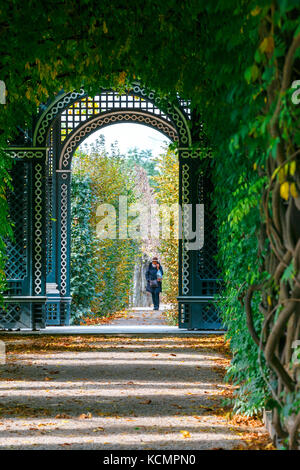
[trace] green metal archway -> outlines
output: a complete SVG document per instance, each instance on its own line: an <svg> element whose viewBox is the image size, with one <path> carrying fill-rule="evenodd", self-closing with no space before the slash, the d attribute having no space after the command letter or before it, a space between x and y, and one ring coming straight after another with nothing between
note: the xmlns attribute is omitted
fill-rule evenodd
<svg viewBox="0 0 300 470"><path fill-rule="evenodd" d="M9 200L11 219L14 225L14 241L8 243L8 261L6 269L8 284L8 290L5 296L5 308L0 311L0 327L4 329L26 328L33 329L43 328L47 325L69 325L71 297L70 290L70 192L72 156L79 145L90 134L106 126L122 122L131 122L143 124L158 130L178 144L180 189L180 204L204 204L205 235L203 249L189 251L185 232L179 243L179 328L219 329L221 325L213 299L217 291L217 268L213 257L216 252L216 240L214 236L213 218L210 209L210 196L212 189L210 179L202 164L203 142L201 138L201 129L194 129L189 104L179 99L174 103L156 96L154 92L149 92L138 83L134 83L129 93L122 95L110 90L102 90L92 98L83 91L66 93L61 93L42 110L36 119L31 140L23 145L8 147L7 152L15 161L12 172L14 191L10 193Z"/></svg>

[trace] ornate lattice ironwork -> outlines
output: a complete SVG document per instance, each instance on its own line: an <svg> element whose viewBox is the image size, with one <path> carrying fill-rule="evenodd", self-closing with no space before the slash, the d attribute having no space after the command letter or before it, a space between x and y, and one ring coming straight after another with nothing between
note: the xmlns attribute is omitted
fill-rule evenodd
<svg viewBox="0 0 300 470"><path fill-rule="evenodd" d="M1 316L1 326L5 328L5 326L9 327L9 325L18 323L21 317L21 305L19 304L7 304L5 308L0 310Z"/></svg>
<svg viewBox="0 0 300 470"><path fill-rule="evenodd" d="M43 165L40 163L35 164L34 192L34 201L35 205L34 218L34 275L34 291L36 295L40 295L42 292L42 281L43 259L43 225L45 222L43 212Z"/></svg>
<svg viewBox="0 0 300 470"><path fill-rule="evenodd" d="M80 97L85 95L85 91L81 89L79 92L72 92L67 94L62 97L60 96L44 111L40 117L37 125L35 129L33 140L34 145L40 145L47 142L48 132L54 120L69 104L73 102Z"/></svg>
<svg viewBox="0 0 300 470"><path fill-rule="evenodd" d="M191 319L191 308L190 304L180 304L179 311L179 324L181 327L185 327L185 328L189 326Z"/></svg>
<svg viewBox="0 0 300 470"><path fill-rule="evenodd" d="M199 175L197 186L198 186L198 202L204 204L204 245L198 254L198 276L202 279L218 279L219 271L214 257L217 251L217 241L215 227L215 218L213 213L211 210L210 197L212 193L212 186L207 175L205 177L203 169Z"/></svg>
<svg viewBox="0 0 300 470"><path fill-rule="evenodd" d="M16 302L14 303L9 303L5 304L5 307L0 309L0 329L11 329L32 328L32 323L31 308L29 304L23 304L20 302Z"/></svg>
<svg viewBox="0 0 300 470"><path fill-rule="evenodd" d="M68 236L68 197L70 197L69 187L67 181L61 185L61 294L66 296L67 292L67 278L68 272L67 274L68 260L68 249L71 248L67 246ZM61 174L62 179L68 175Z"/></svg>
<svg viewBox="0 0 300 470"><path fill-rule="evenodd" d="M191 102L190 100L186 100L182 99L178 96L178 101L180 105L180 107L184 112L189 119L191 119Z"/></svg>
<svg viewBox="0 0 300 470"><path fill-rule="evenodd" d="M44 148L38 149L40 148L35 148L34 150L29 148L27 150L26 148L18 149L14 148L13 150L9 149L9 152L7 152L10 157L14 159L43 159L45 155L44 151L45 149Z"/></svg>
<svg viewBox="0 0 300 470"><path fill-rule="evenodd" d="M219 292L219 286L217 281L215 280L201 280L200 287L201 285L201 295L206 296L213 296Z"/></svg>
<svg viewBox="0 0 300 470"><path fill-rule="evenodd" d="M6 293L8 295L15 296L22 295L23 287L23 283L20 279L20 281L12 280L8 280L8 287Z"/></svg>
<svg viewBox="0 0 300 470"><path fill-rule="evenodd" d="M189 253L187 249L186 244L189 236L188 229L188 223L187 219L185 219L183 235L182 246L182 293L186 296L189 292ZM182 166L182 205L190 203L189 172L189 166L186 162Z"/></svg>
<svg viewBox="0 0 300 470"><path fill-rule="evenodd" d="M202 320L206 323L211 324L215 324L220 322L220 319L215 303L211 303L204 306L202 312Z"/></svg>
<svg viewBox="0 0 300 470"><path fill-rule="evenodd" d="M47 223L46 232L47 254L46 252L47 260L47 275L52 271L53 257L53 225L54 221L53 212L53 197L54 175L54 159L53 144L54 146L53 137L53 131L51 129L49 139L49 147L47 163L46 168L46 176L47 180L46 189L46 211Z"/></svg>
<svg viewBox="0 0 300 470"><path fill-rule="evenodd" d="M60 323L60 315L59 304L57 303L47 303L46 306L46 320L48 325L54 324L56 325Z"/></svg>
<svg viewBox="0 0 300 470"><path fill-rule="evenodd" d="M70 313L71 307L70 302L62 302L60 306L60 325L69 324L70 320Z"/></svg>
<svg viewBox="0 0 300 470"><path fill-rule="evenodd" d="M191 117L190 104L188 101L178 98L177 104L170 103L167 98L161 98L152 91L148 91L138 83L134 83L129 93L125 95L119 95L118 93L110 91L104 91L93 98L89 98L84 91L74 92L63 95L59 98L44 111L39 118L34 133L33 141L34 145L41 145L47 141L47 136L54 120L57 116L61 116L64 124L63 131L60 138L64 140L80 123L97 114L103 114L115 110L115 111L123 109L132 110L139 110L152 115L159 117L167 122L172 121L177 128L179 139L181 146L189 146L192 144L190 131L187 122Z"/></svg>
<svg viewBox="0 0 300 470"><path fill-rule="evenodd" d="M46 316L45 315L45 308L44 304L36 303L34 303L32 309L33 307L33 315L32 326L34 329L39 328L43 328L45 325Z"/></svg>
<svg viewBox="0 0 300 470"><path fill-rule="evenodd" d="M77 101L66 109L61 115L61 143L65 140L68 135L82 123L93 116L117 110L136 110L141 111L158 116L170 122L170 118L160 109L151 102L139 96L127 94L125 95L120 95L115 92L107 92L107 91L93 97L85 97Z"/></svg>
<svg viewBox="0 0 300 470"><path fill-rule="evenodd" d="M28 222L27 218L28 210L28 166L26 162L20 162L13 167L12 178L13 190L8 193L8 202L10 210L10 218L13 228L14 240L7 240L7 250L8 262L6 266L6 275L8 280L23 280L27 275L27 270Z"/></svg>
<svg viewBox="0 0 300 470"><path fill-rule="evenodd" d="M162 132L174 141L178 140L177 134L175 128L170 124L165 121L163 121L159 118L138 112L120 111L117 113L111 113L98 116L82 125L76 129L74 131L66 142L61 152L61 156L59 162L59 169L66 169L70 168L71 158L74 152L79 145L85 138L88 135L102 127L120 122L133 122L147 125L156 129Z"/></svg>

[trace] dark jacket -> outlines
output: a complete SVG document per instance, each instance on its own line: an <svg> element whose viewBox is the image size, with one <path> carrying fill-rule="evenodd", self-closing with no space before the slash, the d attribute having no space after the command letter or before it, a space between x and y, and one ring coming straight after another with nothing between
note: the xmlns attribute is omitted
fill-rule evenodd
<svg viewBox="0 0 300 470"><path fill-rule="evenodd" d="M146 291L153 293L153 288L150 287L150 280L157 280L157 271L158 271L157 267L153 267L152 264L153 263L150 263L147 270L145 274L147 282ZM159 292L162 292L162 282L158 280ZM163 275L163 269L159 262L159 268Z"/></svg>

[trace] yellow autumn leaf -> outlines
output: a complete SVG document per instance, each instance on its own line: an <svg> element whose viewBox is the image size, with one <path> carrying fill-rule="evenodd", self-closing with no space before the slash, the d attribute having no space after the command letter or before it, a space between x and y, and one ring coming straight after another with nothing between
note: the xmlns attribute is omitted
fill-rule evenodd
<svg viewBox="0 0 300 470"><path fill-rule="evenodd" d="M292 184L291 182L290 189L290 194L295 198L299 197L298 196L298 193L296 188L296 184L293 182Z"/></svg>
<svg viewBox="0 0 300 470"><path fill-rule="evenodd" d="M274 443L269 443L265 448L265 450L270 450L268 449L275 450L275 448L273 444Z"/></svg>
<svg viewBox="0 0 300 470"><path fill-rule="evenodd" d="M272 304L272 300L269 294L267 297L268 306L269 304L271 307Z"/></svg>
<svg viewBox="0 0 300 470"><path fill-rule="evenodd" d="M268 53L272 53L274 49L274 40L272 36L271 36L264 38L259 47L260 51L263 52Z"/></svg>
<svg viewBox="0 0 300 470"><path fill-rule="evenodd" d="M126 71L125 73L124 71L120 73L119 76L118 81L120 85L123 85L125 83L126 75Z"/></svg>
<svg viewBox="0 0 300 470"><path fill-rule="evenodd" d="M189 432L187 431L180 431L181 435L182 433L183 438L190 438L191 436Z"/></svg>
<svg viewBox="0 0 300 470"><path fill-rule="evenodd" d="M257 16L261 11L261 8L258 6L257 6L251 11L251 15L253 16Z"/></svg>
<svg viewBox="0 0 300 470"><path fill-rule="evenodd" d="M292 161L289 166L289 171L291 176L292 174L292 177L295 173L296 169L296 161Z"/></svg>
<svg viewBox="0 0 300 470"><path fill-rule="evenodd" d="M86 414L84 414L84 413L79 416L79 419L90 419L92 418L92 414L90 412Z"/></svg>
<svg viewBox="0 0 300 470"><path fill-rule="evenodd" d="M280 168L278 176L279 178L279 182L280 184L284 183L285 179L285 172L283 168Z"/></svg>
<svg viewBox="0 0 300 470"><path fill-rule="evenodd" d="M285 182L280 185L280 194L283 199L288 200L289 196L289 182Z"/></svg>

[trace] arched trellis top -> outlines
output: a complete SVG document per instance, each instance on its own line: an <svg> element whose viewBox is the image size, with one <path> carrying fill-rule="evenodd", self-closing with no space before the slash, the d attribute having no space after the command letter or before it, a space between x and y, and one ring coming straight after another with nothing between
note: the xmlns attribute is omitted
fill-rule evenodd
<svg viewBox="0 0 300 470"><path fill-rule="evenodd" d="M69 168L71 163L71 157L76 149L85 138L94 132L109 125L120 123L136 123L145 125L158 130L168 137L173 141L178 141L178 135L173 125L156 116L144 112L134 111L118 111L116 112L105 113L89 119L83 124L70 133L64 144L60 157L58 168L61 170L65 170Z"/></svg>
<svg viewBox="0 0 300 470"><path fill-rule="evenodd" d="M67 158L72 150L67 142L78 146L85 136L102 127L118 122L135 122L147 125L157 129L174 141L178 141L180 147L187 149L192 145L192 141L189 123L190 112L188 103L178 99L178 105L171 103L166 99L163 100L152 92L148 92L136 82L128 94L122 95L112 91L104 91L92 98L88 97L84 90L59 95L44 111L40 116L35 127L33 141L33 146L47 146L50 130L55 120L61 116L61 142L64 146ZM67 165L66 160L61 160L62 169Z"/></svg>

